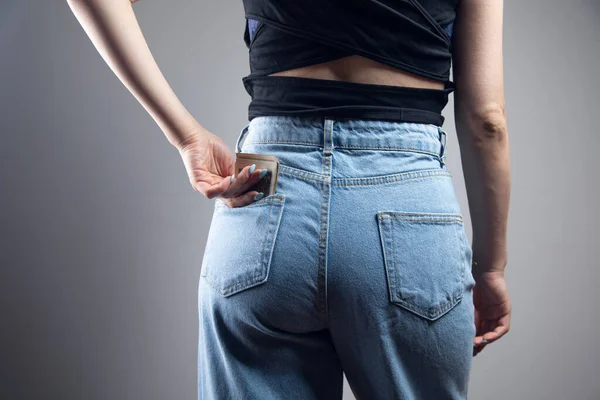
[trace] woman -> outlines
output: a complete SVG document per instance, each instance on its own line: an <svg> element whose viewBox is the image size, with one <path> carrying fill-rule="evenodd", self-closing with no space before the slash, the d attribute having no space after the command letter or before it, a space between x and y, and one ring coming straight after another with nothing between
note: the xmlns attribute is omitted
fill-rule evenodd
<svg viewBox="0 0 600 400"><path fill-rule="evenodd" d="M408 0L387 4L382 2L245 0L245 42L249 49L251 73L242 80L251 98L248 123L239 135L235 151L276 156L280 163L275 194L250 190L266 173L252 165L234 173L235 156L222 140L202 127L180 103L155 64L136 21L129 0L68 0L71 8L105 60L161 127L170 142L179 150L193 188L216 202L199 281L199 399L341 399L343 371L357 399L465 399L473 357L509 331L511 307L503 274L507 262L506 233L510 190L509 153L503 89L502 50L502 0ZM445 164L447 143L441 111L454 89L456 124L473 228L473 246L469 244L450 172ZM450 59L454 60L454 82L449 80Z"/></svg>

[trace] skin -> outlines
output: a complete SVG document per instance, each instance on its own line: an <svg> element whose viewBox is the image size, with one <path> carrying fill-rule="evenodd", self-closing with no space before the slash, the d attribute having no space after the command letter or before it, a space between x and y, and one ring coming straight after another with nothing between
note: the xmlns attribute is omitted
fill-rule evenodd
<svg viewBox="0 0 600 400"><path fill-rule="evenodd" d="M510 163L504 92L502 46L503 0L460 0L453 32L453 80L457 86L454 95L456 128L473 228L473 260L478 264L472 269L476 284L473 290L475 310L476 335L473 350L474 357L487 346L504 336L510 329L511 305L504 276L507 259L507 226L510 192ZM229 207L240 207L251 203L257 192L248 190L259 180L259 168L250 175L248 165L231 181L236 157L222 139L205 129L185 108L174 93L154 60L135 17L132 5L139 0L66 0L72 11L104 60L156 122L172 145L180 152L191 186L209 199L220 197ZM337 60L271 74L365 83L437 89L443 89L443 83L416 75L354 54Z"/></svg>

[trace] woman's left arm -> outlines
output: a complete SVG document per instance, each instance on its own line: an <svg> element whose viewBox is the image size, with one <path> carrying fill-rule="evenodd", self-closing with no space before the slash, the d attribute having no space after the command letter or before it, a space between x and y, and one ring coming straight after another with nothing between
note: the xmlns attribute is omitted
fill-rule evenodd
<svg viewBox="0 0 600 400"><path fill-rule="evenodd" d="M177 97L161 72L151 53L135 16L132 4L138 0L66 0L69 6L96 48L111 69L154 119L165 134L170 143L179 149L185 140L191 136L207 132L186 109Z"/></svg>

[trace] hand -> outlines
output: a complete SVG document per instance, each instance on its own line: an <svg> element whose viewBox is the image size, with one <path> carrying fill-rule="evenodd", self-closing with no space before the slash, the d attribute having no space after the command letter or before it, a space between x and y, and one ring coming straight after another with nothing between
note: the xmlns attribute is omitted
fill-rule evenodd
<svg viewBox="0 0 600 400"><path fill-rule="evenodd" d="M235 171L235 156L221 138L202 128L198 129L176 146L183 160L192 187L210 199L220 196L229 207L241 207L254 201L257 191L246 191L260 180L260 170L256 169L250 174L251 165L244 167L232 182L231 178Z"/></svg>
<svg viewBox="0 0 600 400"><path fill-rule="evenodd" d="M487 344L494 342L504 335L509 331L510 325L511 306L503 271L499 272L485 272L476 277L476 283L473 289L473 298L475 309L475 316L476 336L474 340L473 356L475 356L483 350ZM488 341L483 343L482 340Z"/></svg>

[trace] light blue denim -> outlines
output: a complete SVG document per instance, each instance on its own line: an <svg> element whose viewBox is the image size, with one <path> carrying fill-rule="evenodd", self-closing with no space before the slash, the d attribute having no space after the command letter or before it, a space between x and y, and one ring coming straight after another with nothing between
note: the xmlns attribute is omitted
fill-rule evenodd
<svg viewBox="0 0 600 400"><path fill-rule="evenodd" d="M265 116L255 118L241 130L236 146L238 151L275 155L281 162L276 193L240 208L230 208L217 197L202 262L199 284L198 398L204 400L247 399L342 400L343 371L357 400L466 399L475 333L473 300L472 249L468 241L451 174L446 165L446 135L441 127L421 123L368 120L340 120L321 117Z"/></svg>

